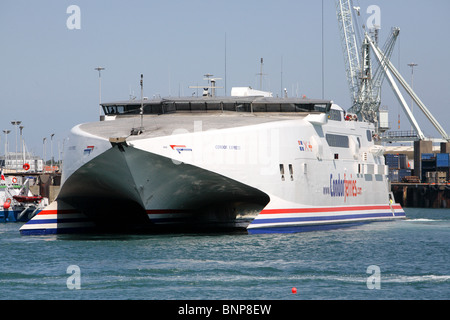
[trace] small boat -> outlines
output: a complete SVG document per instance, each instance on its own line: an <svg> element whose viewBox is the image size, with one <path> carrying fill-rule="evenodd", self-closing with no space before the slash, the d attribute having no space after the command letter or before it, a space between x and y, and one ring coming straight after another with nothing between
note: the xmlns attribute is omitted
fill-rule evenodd
<svg viewBox="0 0 450 320"><path fill-rule="evenodd" d="M2 183L0 186L0 222L6 223L7 222L27 222L30 220L45 208L48 204L48 198L33 195L29 188L29 179L26 179L22 185L17 184L17 179L14 178L9 181L1 179Z"/></svg>
<svg viewBox="0 0 450 320"><path fill-rule="evenodd" d="M18 196L13 196L14 200L18 201L20 203L38 203L44 198L41 196L34 196L16 195Z"/></svg>

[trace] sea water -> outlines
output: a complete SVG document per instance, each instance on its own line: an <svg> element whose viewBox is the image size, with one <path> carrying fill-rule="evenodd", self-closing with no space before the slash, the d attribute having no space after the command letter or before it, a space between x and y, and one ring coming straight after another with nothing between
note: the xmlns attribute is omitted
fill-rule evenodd
<svg viewBox="0 0 450 320"><path fill-rule="evenodd" d="M82 300L86 299L215 300L297 300L336 299L340 300L379 299L450 299L450 209L405 209L408 220L372 223L345 229L300 233L251 235L240 233L202 234L22 236L18 233L21 223L0 223L0 300L60 299Z"/></svg>

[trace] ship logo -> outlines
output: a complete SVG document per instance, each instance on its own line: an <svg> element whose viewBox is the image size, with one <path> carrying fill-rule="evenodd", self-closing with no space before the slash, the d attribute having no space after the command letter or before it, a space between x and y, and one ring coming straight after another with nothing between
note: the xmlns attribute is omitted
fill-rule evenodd
<svg viewBox="0 0 450 320"><path fill-rule="evenodd" d="M84 155L90 155L90 154L94 149L96 147L92 146L87 146L85 150L84 148Z"/></svg>
<svg viewBox="0 0 450 320"><path fill-rule="evenodd" d="M310 142L308 141L304 141L298 140L299 150L302 151L308 151L312 152L312 146Z"/></svg>
<svg viewBox="0 0 450 320"><path fill-rule="evenodd" d="M192 149L190 148L188 148L184 145L170 145L171 149L176 151L180 154L182 153L180 152L187 151L192 151Z"/></svg>
<svg viewBox="0 0 450 320"><path fill-rule="evenodd" d="M339 173L337 179L333 179L333 174L330 174L330 185L323 188L323 194L328 195L332 197L343 197L345 202L347 202L348 198L361 196L362 192L362 188L358 186L357 181L353 179L348 180L346 174L343 175L345 179L341 179L341 175Z"/></svg>

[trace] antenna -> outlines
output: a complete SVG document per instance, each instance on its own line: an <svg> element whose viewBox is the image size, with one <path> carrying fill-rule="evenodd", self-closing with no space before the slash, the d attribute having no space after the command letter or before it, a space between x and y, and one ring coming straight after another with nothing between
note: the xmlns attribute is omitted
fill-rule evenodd
<svg viewBox="0 0 450 320"><path fill-rule="evenodd" d="M129 97L130 101L133 100L135 100L136 96L134 94L134 89L133 91L130 83L129 88Z"/></svg>
<svg viewBox="0 0 450 320"><path fill-rule="evenodd" d="M255 74L260 76L260 90L262 90L263 75L267 75L263 73L263 66L264 62L263 58L261 58L260 63L260 73Z"/></svg>
<svg viewBox="0 0 450 320"><path fill-rule="evenodd" d="M325 87L324 83L325 79L325 71L324 67L325 63L324 58L324 0L322 0L322 4L321 27L321 41L322 41L321 45L322 53L321 51L322 58L321 56L322 60L321 62L322 64L322 88L322 99L324 99L324 95Z"/></svg>
<svg viewBox="0 0 450 320"><path fill-rule="evenodd" d="M280 85L281 89L281 97L283 97L283 56L281 56L281 87Z"/></svg>
<svg viewBox="0 0 450 320"><path fill-rule="evenodd" d="M225 96L227 96L227 35L225 32L225 50L224 54L225 64L224 72L225 76Z"/></svg>
<svg viewBox="0 0 450 320"><path fill-rule="evenodd" d="M131 133L131 135L139 135L143 133L144 132L143 119L143 74L141 74L140 84L141 88L141 98L140 117L140 127L138 128L132 128Z"/></svg>
<svg viewBox="0 0 450 320"><path fill-rule="evenodd" d="M99 67L101 66L94 68L94 70L97 70L99 74L99 118L101 118L101 108L102 110L101 101L101 71L106 69L103 67Z"/></svg>
<svg viewBox="0 0 450 320"><path fill-rule="evenodd" d="M204 89L203 97L204 96L205 97L212 96L210 97L215 97L215 89L222 88L224 87L217 87L216 85L216 81L218 80L222 80L222 78L211 78L215 75L211 74L208 73L203 76L206 77L202 80L207 80L208 82L208 86L189 86L189 88L196 88L196 89L200 88ZM211 92L211 96L208 92L208 89L212 89Z"/></svg>
<svg viewBox="0 0 450 320"><path fill-rule="evenodd" d="M214 76L215 75L211 74L208 73L204 75L205 78L203 79L208 81L208 86L210 82L210 78Z"/></svg>
<svg viewBox="0 0 450 320"><path fill-rule="evenodd" d="M140 112L141 128L140 128L143 132L143 74L141 74L140 87L141 85L141 105Z"/></svg>

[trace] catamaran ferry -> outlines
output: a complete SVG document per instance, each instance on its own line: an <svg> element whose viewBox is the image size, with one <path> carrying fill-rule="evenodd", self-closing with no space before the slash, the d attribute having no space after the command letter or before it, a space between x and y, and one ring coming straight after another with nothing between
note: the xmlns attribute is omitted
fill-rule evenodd
<svg viewBox="0 0 450 320"><path fill-rule="evenodd" d="M181 98L143 99L101 104L105 115L103 121L78 125L72 129L66 147L61 189L58 198L20 229L22 234L47 234L110 230L123 232L148 231L184 231L204 229L243 228L250 233L291 232L333 228L375 221L405 219L405 213L389 191L388 169L384 161L383 148L376 144L374 124L350 119L343 109L331 101L300 98L275 98L250 89L240 89L231 97L218 97L212 96Z"/></svg>

